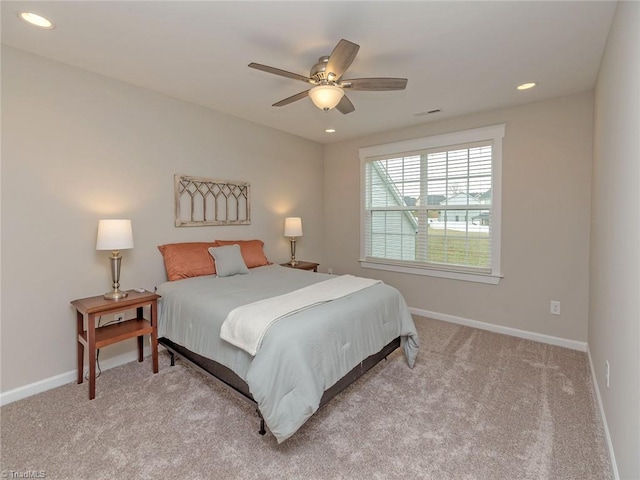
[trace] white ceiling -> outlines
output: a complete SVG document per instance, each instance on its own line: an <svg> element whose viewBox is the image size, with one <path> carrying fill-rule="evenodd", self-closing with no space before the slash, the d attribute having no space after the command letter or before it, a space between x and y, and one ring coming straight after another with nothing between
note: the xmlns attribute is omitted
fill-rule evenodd
<svg viewBox="0 0 640 480"><path fill-rule="evenodd" d="M323 2L113 1L2 1L2 43L23 50L323 143L327 143L445 118L589 90L594 86L601 57L615 8L615 2L451 2L388 1ZM347 115L319 110L307 98L284 107L271 107L273 103L309 88L304 83L248 68L251 61L305 75L321 55L328 55L341 37L360 45L360 51L344 78L387 76L408 78L407 90L394 92L347 92L357 110ZM26 10L45 15L57 25L54 30L38 30L20 21L16 13ZM540 82L538 87L523 93L515 90L517 84L527 81ZM439 107L441 114L416 115ZM326 127L337 128L336 134L324 133Z"/></svg>

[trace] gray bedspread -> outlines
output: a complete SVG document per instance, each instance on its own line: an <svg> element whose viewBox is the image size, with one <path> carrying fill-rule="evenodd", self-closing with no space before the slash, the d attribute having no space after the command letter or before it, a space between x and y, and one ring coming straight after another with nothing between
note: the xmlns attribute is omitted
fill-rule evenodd
<svg viewBox="0 0 640 480"><path fill-rule="evenodd" d="M231 369L246 382L270 430L279 442L286 440L317 410L323 393L365 358L379 351L394 338L401 336L404 351L409 367L413 366L419 346L416 329L403 297L396 289L381 283L347 296L280 319L270 327L255 357L221 339L220 328L228 313L236 307L289 292L332 277L328 276L273 265L251 269L249 274L226 277L205 276L164 283L158 286L159 301L158 334L201 355L214 360Z"/></svg>

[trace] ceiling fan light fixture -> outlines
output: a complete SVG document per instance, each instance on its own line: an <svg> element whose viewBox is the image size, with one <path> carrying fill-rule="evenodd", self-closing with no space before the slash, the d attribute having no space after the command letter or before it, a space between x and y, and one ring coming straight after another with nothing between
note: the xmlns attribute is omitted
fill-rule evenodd
<svg viewBox="0 0 640 480"><path fill-rule="evenodd" d="M309 89L308 95L316 106L321 109L327 111L336 107L344 95L343 89L334 85L319 85Z"/></svg>
<svg viewBox="0 0 640 480"><path fill-rule="evenodd" d="M342 114L348 114L356 110L354 105L345 94L343 89L367 91L380 91L405 90L408 80L404 78L361 78L346 80L342 80L344 74L355 58L360 47L356 44L342 38L332 51L331 55L320 57L318 62L311 69L308 77L266 65L250 62L248 67L313 85L310 89L291 96L273 104L272 107L281 107L309 97L317 107L325 111L335 108Z"/></svg>

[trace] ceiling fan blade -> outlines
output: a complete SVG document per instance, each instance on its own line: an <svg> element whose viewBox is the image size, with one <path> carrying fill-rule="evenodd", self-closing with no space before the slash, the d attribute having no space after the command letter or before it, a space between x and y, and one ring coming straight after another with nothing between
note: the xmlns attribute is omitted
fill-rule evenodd
<svg viewBox="0 0 640 480"><path fill-rule="evenodd" d="M342 113L343 114L347 114L352 112L356 109L355 108L351 101L348 99L346 95L344 95L336 107L336 109Z"/></svg>
<svg viewBox="0 0 640 480"><path fill-rule="evenodd" d="M272 106L278 107L287 105L294 102L304 98L308 96L308 94L309 90L306 90L290 97L284 99L278 102L273 104Z"/></svg>
<svg viewBox="0 0 640 480"><path fill-rule="evenodd" d="M356 44L343 39L341 39L332 52L329 58L325 71L326 79L330 81L336 81L341 78L344 73L354 60L360 47ZM332 72L333 76L329 77Z"/></svg>
<svg viewBox="0 0 640 480"><path fill-rule="evenodd" d="M406 88L408 80L403 78L362 78L358 79L354 79L344 80L340 82L340 86L346 89L357 90L380 91L402 90Z"/></svg>
<svg viewBox="0 0 640 480"><path fill-rule="evenodd" d="M296 80L302 81L306 83L315 83L311 78L307 77L294 73L283 70L265 65L252 62L248 66L255 69Z"/></svg>

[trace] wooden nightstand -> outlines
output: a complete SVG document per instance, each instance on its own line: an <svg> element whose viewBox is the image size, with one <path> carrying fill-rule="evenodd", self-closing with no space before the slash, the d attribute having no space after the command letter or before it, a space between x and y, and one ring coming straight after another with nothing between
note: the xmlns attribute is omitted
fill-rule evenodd
<svg viewBox="0 0 640 480"><path fill-rule="evenodd" d="M130 290L127 297L117 300L107 300L102 295L75 300L70 303L75 307L77 315L77 354L78 372L77 383L82 384L84 379L83 370L84 347L88 347L89 379L89 399L95 399L96 350L126 339L137 337L138 341L138 361L143 362L143 335L147 334L151 336L152 361L153 373L158 373L157 310L157 300L161 296L147 291L142 293ZM96 317L108 315L113 319L114 314L136 308L136 318L96 328ZM150 320L145 319L143 315L143 309L146 305L150 307ZM88 329L84 330L85 321Z"/></svg>
<svg viewBox="0 0 640 480"><path fill-rule="evenodd" d="M308 262L302 261L298 261L296 265L291 265L291 263L290 262L281 264L281 266L297 269L317 272L317 269L319 265L318 263Z"/></svg>

